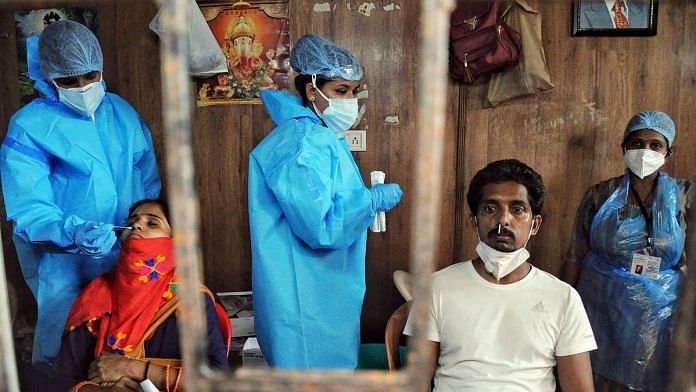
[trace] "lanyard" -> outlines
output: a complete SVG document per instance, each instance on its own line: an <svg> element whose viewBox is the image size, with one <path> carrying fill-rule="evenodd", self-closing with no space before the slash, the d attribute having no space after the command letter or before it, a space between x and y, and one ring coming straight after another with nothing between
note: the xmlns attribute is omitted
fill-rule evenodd
<svg viewBox="0 0 696 392"><path fill-rule="evenodd" d="M654 239L653 237L652 214L649 214L645 206L638 193L632 184L628 184L634 197L646 222L646 229L648 236L647 241L647 245L649 248L653 246ZM653 184L650 194L654 192L657 185L658 179L656 178Z"/></svg>

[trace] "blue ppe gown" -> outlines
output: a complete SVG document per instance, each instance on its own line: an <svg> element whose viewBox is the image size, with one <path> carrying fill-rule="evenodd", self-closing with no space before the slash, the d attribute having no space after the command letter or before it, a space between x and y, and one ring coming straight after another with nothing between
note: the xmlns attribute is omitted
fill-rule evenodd
<svg viewBox="0 0 696 392"><path fill-rule="evenodd" d="M250 154L248 198L252 248L252 278L256 333L261 349L270 365L279 368L307 369L312 368L352 369L357 366L360 338L360 318L365 289L365 260L367 229L375 217L371 197L345 141L323 125L319 118L294 95L283 92L265 90L260 94L268 112L277 126Z"/></svg>
<svg viewBox="0 0 696 392"><path fill-rule="evenodd" d="M84 286L99 275L114 268L118 252L117 246L105 257L95 258L82 254L74 242L74 226L87 221L92 221L122 225L126 220L129 207L138 200L158 197L160 190L160 182L150 133L138 114L126 101L114 94L107 93L92 119L77 113L59 101L55 89L46 83L35 84L47 98L34 99L11 118L7 135L0 150L0 171L8 220L14 221L13 237L23 274L38 303L38 317L35 335L33 362L49 362L58 352L65 321L73 301Z"/></svg>
<svg viewBox="0 0 696 392"><path fill-rule="evenodd" d="M664 173L658 173L655 199L650 209L654 246L647 247L646 221L642 214L632 214L632 206L627 206L630 179L627 172L621 184L606 201L594 216L590 231L591 250L584 259L577 289L582 298L598 344L598 350L591 352L592 370L599 375L637 390L663 390L666 386L670 343L675 317L680 278L681 273L677 267L684 250L685 233L680 223L683 218L679 200L679 188L675 180ZM661 259L657 279L630 273L634 253L644 253Z"/></svg>

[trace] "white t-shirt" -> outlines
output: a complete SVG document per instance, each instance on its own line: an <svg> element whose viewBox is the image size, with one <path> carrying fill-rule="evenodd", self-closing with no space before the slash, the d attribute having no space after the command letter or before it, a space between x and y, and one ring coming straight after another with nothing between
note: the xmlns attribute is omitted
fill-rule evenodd
<svg viewBox="0 0 696 392"><path fill-rule="evenodd" d="M597 349L591 327L579 295L572 287L553 276L534 267L522 280L511 284L499 285L488 282L476 272L471 261L455 264L433 274L431 303L426 339L440 343L440 353L435 378L435 392L462 391L555 391L555 381L552 370L556 363L556 356L567 356ZM403 332L407 335L413 335L410 316Z"/></svg>

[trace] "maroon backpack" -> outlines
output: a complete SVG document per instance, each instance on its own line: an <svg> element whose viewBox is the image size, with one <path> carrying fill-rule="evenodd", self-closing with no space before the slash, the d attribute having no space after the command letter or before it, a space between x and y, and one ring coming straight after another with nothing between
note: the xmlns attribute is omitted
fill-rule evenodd
<svg viewBox="0 0 696 392"><path fill-rule="evenodd" d="M521 47L519 34L512 29L499 17L498 12L499 5L498 1L464 0L458 0L456 8L451 15L450 36L450 66L451 76L455 79L465 83L473 83L480 74L497 70L517 63Z"/></svg>

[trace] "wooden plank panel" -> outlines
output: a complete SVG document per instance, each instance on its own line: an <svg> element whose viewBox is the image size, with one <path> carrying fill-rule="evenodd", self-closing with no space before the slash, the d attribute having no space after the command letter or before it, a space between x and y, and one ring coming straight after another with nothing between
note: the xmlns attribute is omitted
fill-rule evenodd
<svg viewBox="0 0 696 392"><path fill-rule="evenodd" d="M587 179L580 173L588 173L594 160L594 130L596 126L594 104L595 44L593 40L581 37L570 37L568 24L559 22L571 21L572 4L565 2L537 3L542 15L542 28L548 67L555 88L540 95L539 112L530 114L524 121L535 124L538 143L535 153L535 168L543 177L549 193L543 212L544 221L541 231L531 246L536 266L553 273L559 273L561 264L561 258L570 239L569 235L576 209L585 187L577 184ZM559 226L568 228L559 231Z"/></svg>
<svg viewBox="0 0 696 392"><path fill-rule="evenodd" d="M675 104L676 110L672 113L677 127L677 135L675 142L674 153L670 159L670 173L679 178L687 178L696 182L696 122L696 110L694 110L694 96L696 89L696 25L693 21L696 16L696 4L683 0L682 7L677 9L677 13L682 10L683 22L675 24L682 26L683 30L681 45L673 49L678 62L681 66L677 85L671 93L675 96L676 100Z"/></svg>
<svg viewBox="0 0 696 392"><path fill-rule="evenodd" d="M16 33L14 19L14 11L0 9L0 54L0 69L4 70L0 74L0 96L4 98L0 99L0 136L3 140L7 132L7 125L12 114L19 109L19 95L17 58ZM19 264L15 247L12 241L12 224L8 222L4 204L4 197L0 201L0 221L2 233L2 239L6 278L8 282L16 291L18 301L17 306L19 318L32 319L36 318L36 305L30 290L24 281Z"/></svg>

